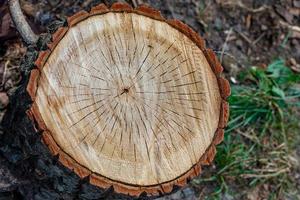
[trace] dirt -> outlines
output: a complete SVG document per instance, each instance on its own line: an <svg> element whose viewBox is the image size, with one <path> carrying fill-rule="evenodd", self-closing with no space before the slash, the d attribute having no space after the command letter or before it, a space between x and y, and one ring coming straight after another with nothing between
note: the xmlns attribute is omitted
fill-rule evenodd
<svg viewBox="0 0 300 200"><path fill-rule="evenodd" d="M254 65L264 67L273 60L277 58L284 58L294 71L299 70L300 56L300 0L206 0L202 1L192 0L128 0L127 2L134 6L141 3L146 3L161 11L166 18L175 18L181 20L190 26L201 35L206 40L207 46L215 51L224 66L226 75L233 80L239 70ZM9 100L6 98L14 92L21 79L19 66L26 49L9 16L7 6L5 1L0 1L0 112L0 121L5 111ZM33 30L38 34L47 31L47 27L53 20L63 18L83 9L89 10L91 6L101 3L111 4L116 1L109 0L105 1L95 0L70 0L66 1L58 0L21 0L22 8ZM161 199L175 200L184 199L196 199L203 198L207 194L213 190L213 185L205 187L187 187L170 196ZM14 184L22 181L13 176L5 166L2 156L0 154L0 192L5 190L5 195L10 194L14 194L17 190ZM257 191L249 191L249 199L257 199ZM225 196L224 199L234 199L233 197ZM245 193L245 191L241 192L237 187L236 192ZM0 135L2 128L0 127Z"/></svg>

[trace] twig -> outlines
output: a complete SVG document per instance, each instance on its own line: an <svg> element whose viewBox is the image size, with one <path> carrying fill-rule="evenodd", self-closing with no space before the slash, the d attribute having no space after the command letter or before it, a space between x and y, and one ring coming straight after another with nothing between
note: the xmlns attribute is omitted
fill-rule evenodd
<svg viewBox="0 0 300 200"><path fill-rule="evenodd" d="M260 141L259 140L257 136L248 134L245 132L245 133L238 129L237 130L236 129L237 133L241 134L241 135L250 140L258 144L259 144Z"/></svg>
<svg viewBox="0 0 300 200"><path fill-rule="evenodd" d="M253 43L253 46L257 44L265 35L267 33L263 32Z"/></svg>
<svg viewBox="0 0 300 200"><path fill-rule="evenodd" d="M13 21L16 27L16 28L25 42L25 43L30 44L35 44L38 38L38 37L32 30L27 22L23 13L20 7L20 5L19 0L9 0L8 2L9 6L9 10Z"/></svg>
<svg viewBox="0 0 300 200"><path fill-rule="evenodd" d="M135 0L131 0L132 3L134 7L137 7L138 5L137 1Z"/></svg>
<svg viewBox="0 0 300 200"><path fill-rule="evenodd" d="M172 18L175 18L175 15L174 10L172 6L170 6L169 1L166 1L165 4L168 10L170 11Z"/></svg>
<svg viewBox="0 0 300 200"><path fill-rule="evenodd" d="M231 35L232 31L232 29L231 27L227 34L227 36L224 43L221 51L220 61L222 64L223 58L223 54L224 56L225 49L227 46L227 44Z"/></svg>
<svg viewBox="0 0 300 200"><path fill-rule="evenodd" d="M222 54L227 56L233 59L236 63L241 64L241 62L240 61L236 59L236 57L231 54L227 52L217 51L215 51L213 52L219 55L220 54L221 55Z"/></svg>
<svg viewBox="0 0 300 200"><path fill-rule="evenodd" d="M288 168L283 168L285 169L281 169L274 173L262 174L242 174L241 177L246 178L268 178L275 177L283 173L286 173L290 171L290 169Z"/></svg>
<svg viewBox="0 0 300 200"><path fill-rule="evenodd" d="M229 1L228 2L224 1L226 2L222 4L225 6L229 6L234 5L232 6L237 6L248 11L249 12L256 13L265 11L266 9L270 9L270 7L265 5L262 6L258 8L251 8L247 6L243 3L241 1L235 2L237 3Z"/></svg>
<svg viewBox="0 0 300 200"><path fill-rule="evenodd" d="M295 26L291 25L288 23L281 20L279 22L281 25L286 27L293 31L298 32L300 33L300 27L299 26Z"/></svg>
<svg viewBox="0 0 300 200"><path fill-rule="evenodd" d="M9 65L10 61L9 60L7 61L6 62L4 66L4 70L2 79L1 83L1 87L4 87L4 85L6 81L7 67Z"/></svg>
<svg viewBox="0 0 300 200"><path fill-rule="evenodd" d="M134 7L138 7L140 5L145 3L141 0L131 0L132 3Z"/></svg>
<svg viewBox="0 0 300 200"><path fill-rule="evenodd" d="M251 45L254 43L246 36L246 35L239 31L235 30L243 39Z"/></svg>
<svg viewBox="0 0 300 200"><path fill-rule="evenodd" d="M244 9L245 9L250 12L255 13L262 12L266 10L267 9L268 9L270 8L264 5L260 7L255 9L251 8L249 8L241 2L239 2L238 6L239 6Z"/></svg>

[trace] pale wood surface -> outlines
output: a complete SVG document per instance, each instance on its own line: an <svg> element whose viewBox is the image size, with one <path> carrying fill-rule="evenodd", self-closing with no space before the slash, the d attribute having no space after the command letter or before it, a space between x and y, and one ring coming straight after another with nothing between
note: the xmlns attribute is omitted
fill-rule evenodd
<svg viewBox="0 0 300 200"><path fill-rule="evenodd" d="M35 102L48 129L59 146L76 161L93 172L117 181L129 184L146 186L160 184L177 178L189 170L200 158L211 143L219 122L221 99L217 80L202 51L187 37L164 22L157 21L144 16L131 13L108 13L91 17L79 23L70 29L51 54L42 70L41 76L39 80Z"/></svg>

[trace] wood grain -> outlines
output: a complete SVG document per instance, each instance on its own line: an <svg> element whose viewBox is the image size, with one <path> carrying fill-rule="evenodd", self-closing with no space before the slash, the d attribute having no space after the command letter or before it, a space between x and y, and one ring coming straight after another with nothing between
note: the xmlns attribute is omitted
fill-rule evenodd
<svg viewBox="0 0 300 200"><path fill-rule="evenodd" d="M224 100L230 93L230 89L223 78L219 78L222 68L211 50L206 52L203 40L191 29L179 21L164 21L159 12L145 6L133 10L129 6L117 3L109 11L103 4L92 9L91 14L80 12L68 19L70 29L64 28L58 30L50 45L51 51L41 52L36 64L40 70L39 78L33 77L29 87L38 91L30 93L34 100L32 112L46 131L44 141L55 154L59 153L59 159L64 165L73 170L81 177L90 176L91 183L106 188L113 185L116 192L138 196L144 191L151 195L170 192L174 185L184 186L188 179L197 176L201 170L200 163L211 163L216 152L215 145L221 142L223 135L222 129L226 124L228 116L228 109L224 107Z"/></svg>

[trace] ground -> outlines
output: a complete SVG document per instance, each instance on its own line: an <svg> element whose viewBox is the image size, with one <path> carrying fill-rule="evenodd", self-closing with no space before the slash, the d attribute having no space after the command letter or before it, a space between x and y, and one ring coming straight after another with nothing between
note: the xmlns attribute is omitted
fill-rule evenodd
<svg viewBox="0 0 300 200"><path fill-rule="evenodd" d="M225 74L233 86L241 84L252 87L248 79L240 79L241 72L248 69L252 66L256 66L260 69L264 69L276 60L281 59L281 64L292 70L296 74L300 72L300 0L165 0L161 1L153 0L127 0L133 7L144 2L160 10L165 17L178 19L183 21L194 29L205 39L207 46L215 51L225 69ZM203 174L198 178L194 180L185 188L172 195L161 199L251 199L300 199L300 173L299 168L300 158L299 139L294 134L299 128L299 109L293 107L271 110L275 107L271 105L269 109L274 117L274 124L266 126L265 135L261 136L262 125L267 123L260 118L256 120L257 124L246 124L232 128L226 132L225 142L218 149L218 155L213 165L205 168ZM19 66L23 55L26 51L26 46L14 28L8 13L5 0L0 2L0 118L4 115L6 108L9 103L8 97L14 92L21 79ZM53 0L31 0L25 1L21 0L22 8L36 33L41 33L47 31L47 27L53 20L63 18L83 9L87 10L92 6L102 2L108 5L116 1L82 0L71 0L67 1ZM8 178L0 182L0 191L9 192L11 183L15 181ZM6 177L8 172L0 166L0 175ZM285 131L287 137L277 137L276 133L280 134ZM282 111L282 118L278 121L276 115ZM256 92L260 95L268 93L264 90ZM253 77L257 79L256 71L251 70ZM287 95L287 88L280 88ZM0 153L0 163L4 163L3 159ZM227 162L221 163L225 156ZM286 114L287 110L291 111L291 115ZM283 124L283 126L277 126L277 122ZM299 82L296 82L295 86L299 87ZM235 116L235 108L233 108L233 116ZM256 170L249 171L249 167ZM229 152L232 157L227 157ZM263 81L259 77L257 81ZM299 98L293 100L299 102ZM251 147L254 151L248 151ZM243 160L246 155L247 159Z"/></svg>

